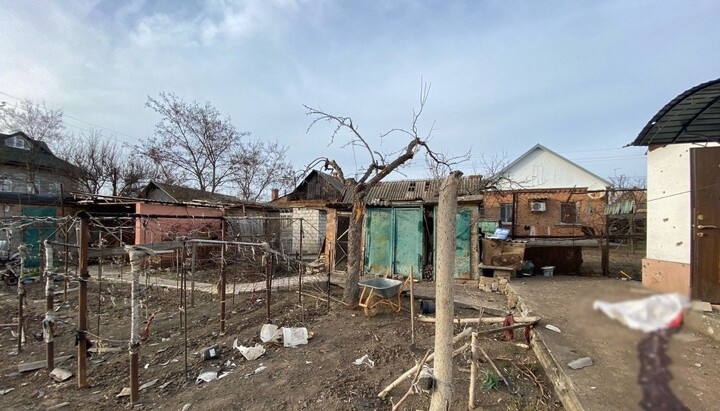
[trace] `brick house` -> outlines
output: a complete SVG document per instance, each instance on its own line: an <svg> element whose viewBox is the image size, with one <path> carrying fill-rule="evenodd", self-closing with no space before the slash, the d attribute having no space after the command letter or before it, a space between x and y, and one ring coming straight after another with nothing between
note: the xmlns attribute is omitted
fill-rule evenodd
<svg viewBox="0 0 720 411"><path fill-rule="evenodd" d="M532 237L536 238L569 237L582 237L601 233L604 228L604 207L607 203L607 191L613 184L538 143L537 144L508 165L495 176L495 180L501 181L495 189L486 191L484 195L483 219L486 227L495 224L510 229L510 236L514 238Z"/></svg>

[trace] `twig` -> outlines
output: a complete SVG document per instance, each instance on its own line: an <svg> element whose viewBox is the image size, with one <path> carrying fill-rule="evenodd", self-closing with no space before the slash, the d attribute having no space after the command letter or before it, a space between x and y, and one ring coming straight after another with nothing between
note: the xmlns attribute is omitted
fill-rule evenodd
<svg viewBox="0 0 720 411"><path fill-rule="evenodd" d="M412 392L413 391L413 387L419 376L422 370L422 366L424 365L428 358L432 350L428 349L425 354L422 360L420 361L419 366L416 367L416 371L410 383L410 386L405 394L397 403L393 405L392 410L396 411Z"/></svg>
<svg viewBox="0 0 720 411"><path fill-rule="evenodd" d="M507 380L504 376L500 371L493 361L487 354L484 350L483 348L478 346L477 348L478 348L485 358L490 364L499 377L500 377L508 388L509 388L509 384Z"/></svg>
<svg viewBox="0 0 720 411"><path fill-rule="evenodd" d="M414 345L415 343L415 317L414 296L414 289L413 282L414 284L413 272L413 268L411 265L410 270L410 303L411 325L411 344Z"/></svg>
<svg viewBox="0 0 720 411"><path fill-rule="evenodd" d="M390 391L407 378L416 370L416 367L422 367L423 364L419 364L408 370L390 384L378 394L378 398L384 399ZM472 328L468 328L453 338L453 344L457 343L468 336L472 332ZM426 362L431 362L434 358L434 352L426 359ZM459 350L465 349L470 346L467 344Z"/></svg>
<svg viewBox="0 0 720 411"><path fill-rule="evenodd" d="M473 324L477 323L488 324L502 323L505 319L505 317L485 317L481 318L456 318L453 320L455 324ZM514 317L514 323L530 323L535 324L540 321L540 317ZM418 321L423 322L431 323L435 323L437 320L433 317L422 316L422 315L418 317Z"/></svg>

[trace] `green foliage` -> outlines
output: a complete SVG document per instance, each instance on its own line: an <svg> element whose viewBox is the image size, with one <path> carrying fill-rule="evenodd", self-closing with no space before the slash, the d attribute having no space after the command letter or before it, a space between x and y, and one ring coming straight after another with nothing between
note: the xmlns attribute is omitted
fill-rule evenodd
<svg viewBox="0 0 720 411"><path fill-rule="evenodd" d="M480 369L481 386L483 390L488 391L492 389L499 390L500 380L498 376L493 372L487 369Z"/></svg>

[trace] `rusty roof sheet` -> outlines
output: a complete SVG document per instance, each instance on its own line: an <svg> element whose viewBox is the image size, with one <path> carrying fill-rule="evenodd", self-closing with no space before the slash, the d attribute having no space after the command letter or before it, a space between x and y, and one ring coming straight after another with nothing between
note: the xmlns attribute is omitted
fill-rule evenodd
<svg viewBox="0 0 720 411"><path fill-rule="evenodd" d="M426 202L438 199L439 191L442 180L434 179L415 179L412 180L382 181L372 188L367 193L365 199L366 204L375 205L391 202ZM458 197L482 195L483 189L483 181L482 176L478 175L462 176L458 190ZM352 187L345 190L343 198L343 203L352 203L353 199Z"/></svg>

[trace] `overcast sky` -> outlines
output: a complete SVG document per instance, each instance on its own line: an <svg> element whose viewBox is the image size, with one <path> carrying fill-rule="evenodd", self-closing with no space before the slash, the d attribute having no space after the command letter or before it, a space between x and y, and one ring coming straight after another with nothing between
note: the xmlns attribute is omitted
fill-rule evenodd
<svg viewBox="0 0 720 411"><path fill-rule="evenodd" d="M64 108L69 131L78 132L95 124L121 141L133 143L152 134L157 115L144 106L148 95L171 91L187 100L209 101L230 118L239 130L251 132L256 138L277 140L290 147L290 160L299 168L317 156L336 156L348 173L367 162L363 152L327 146L331 129L323 125L305 132L310 123L302 104L352 117L364 135L387 151L407 143L400 135L379 140L379 134L392 128L408 127L419 98L421 78L431 84L431 94L420 125L424 133L435 123L431 145L435 150L458 154L472 147L472 159L506 154L510 161L539 142L605 178L615 174L645 176L644 149L624 148L662 106L685 89L720 76L720 2L714 1L321 1L127 1L3 1L0 10L1 100L14 105L17 97L43 101L51 108ZM410 177L423 176L424 160L418 159L403 171ZM463 171L473 172L469 163Z"/></svg>

